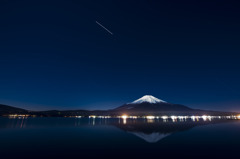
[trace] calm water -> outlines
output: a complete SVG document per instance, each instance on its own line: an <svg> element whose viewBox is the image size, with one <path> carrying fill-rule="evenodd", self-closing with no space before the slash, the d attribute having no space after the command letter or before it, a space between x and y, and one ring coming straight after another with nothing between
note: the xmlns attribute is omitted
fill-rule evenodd
<svg viewBox="0 0 240 159"><path fill-rule="evenodd" d="M139 119L137 120L129 119L125 122L121 119L115 119L61 118L34 118L16 119L0 118L0 159L15 158L89 158L95 157L98 158L113 158L117 157L126 158L162 158L166 157L171 158L217 158L230 157L239 158L240 154L240 121L230 120L195 121L173 122L172 121L164 122L161 120L153 120Z"/></svg>

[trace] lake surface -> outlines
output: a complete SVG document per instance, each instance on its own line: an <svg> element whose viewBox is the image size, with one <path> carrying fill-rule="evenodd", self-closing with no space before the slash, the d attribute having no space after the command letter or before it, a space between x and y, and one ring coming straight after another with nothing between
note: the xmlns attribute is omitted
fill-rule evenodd
<svg viewBox="0 0 240 159"><path fill-rule="evenodd" d="M78 118L26 118L18 119L0 118L0 159L15 158L69 158L121 158L197 158L239 158L240 154L240 121L236 120L225 120L216 119L209 121L194 121L190 120L184 121L171 121L139 119L128 119L124 121L123 119L100 119Z"/></svg>

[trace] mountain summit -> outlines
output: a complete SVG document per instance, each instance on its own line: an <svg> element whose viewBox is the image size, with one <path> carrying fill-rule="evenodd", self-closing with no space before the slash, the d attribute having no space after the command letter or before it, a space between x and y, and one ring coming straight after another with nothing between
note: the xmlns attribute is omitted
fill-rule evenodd
<svg viewBox="0 0 240 159"><path fill-rule="evenodd" d="M138 104L146 102L149 103L166 103L166 101L161 100L151 95L146 95L136 100L131 103L128 104Z"/></svg>

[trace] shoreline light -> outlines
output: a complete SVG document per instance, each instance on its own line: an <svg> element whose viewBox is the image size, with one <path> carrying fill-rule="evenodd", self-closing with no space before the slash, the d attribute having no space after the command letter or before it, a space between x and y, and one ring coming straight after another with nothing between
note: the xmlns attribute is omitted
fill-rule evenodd
<svg viewBox="0 0 240 159"><path fill-rule="evenodd" d="M121 118L126 119L129 117L126 115L122 115Z"/></svg>
<svg viewBox="0 0 240 159"><path fill-rule="evenodd" d="M177 118L177 116L171 116L172 121L173 120L176 120Z"/></svg>
<svg viewBox="0 0 240 159"><path fill-rule="evenodd" d="M90 115L89 118L96 118L96 116L94 115Z"/></svg>
<svg viewBox="0 0 240 159"><path fill-rule="evenodd" d="M66 117L85 118L86 117L94 119L97 118L101 119L114 118L131 119L136 119L134 120L141 119L153 120L156 119L163 119L164 121L168 121L166 120L170 119L175 122L176 121L186 121L190 119L190 120L194 121L198 121L201 119L204 121L210 121L216 119L231 119L240 120L240 115L222 116L218 116L202 115L200 116L196 115L174 116L176 115L168 116L167 115L161 116L148 115L146 116L129 116L126 114L124 114L120 116L109 116L111 115L106 116L98 115L80 116L63 116ZM11 114L7 116L10 118L22 117L33 117L32 115L18 114Z"/></svg>
<svg viewBox="0 0 240 159"><path fill-rule="evenodd" d="M167 120L168 118L168 116L162 116L163 121L164 120Z"/></svg>
<svg viewBox="0 0 240 159"><path fill-rule="evenodd" d="M146 118L152 120L150 119L155 119L155 116L146 116Z"/></svg>

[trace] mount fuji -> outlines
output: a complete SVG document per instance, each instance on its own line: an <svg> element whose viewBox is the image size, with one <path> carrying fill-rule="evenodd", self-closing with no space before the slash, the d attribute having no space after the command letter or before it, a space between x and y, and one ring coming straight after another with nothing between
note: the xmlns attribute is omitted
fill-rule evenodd
<svg viewBox="0 0 240 159"><path fill-rule="evenodd" d="M177 114L174 112L188 112L194 110L186 106L178 104L173 104L157 98L151 95L146 95L130 103L128 103L114 109L114 111L120 112L124 112L133 114L137 113L138 114L144 114L146 113L157 114L165 112L171 112Z"/></svg>

